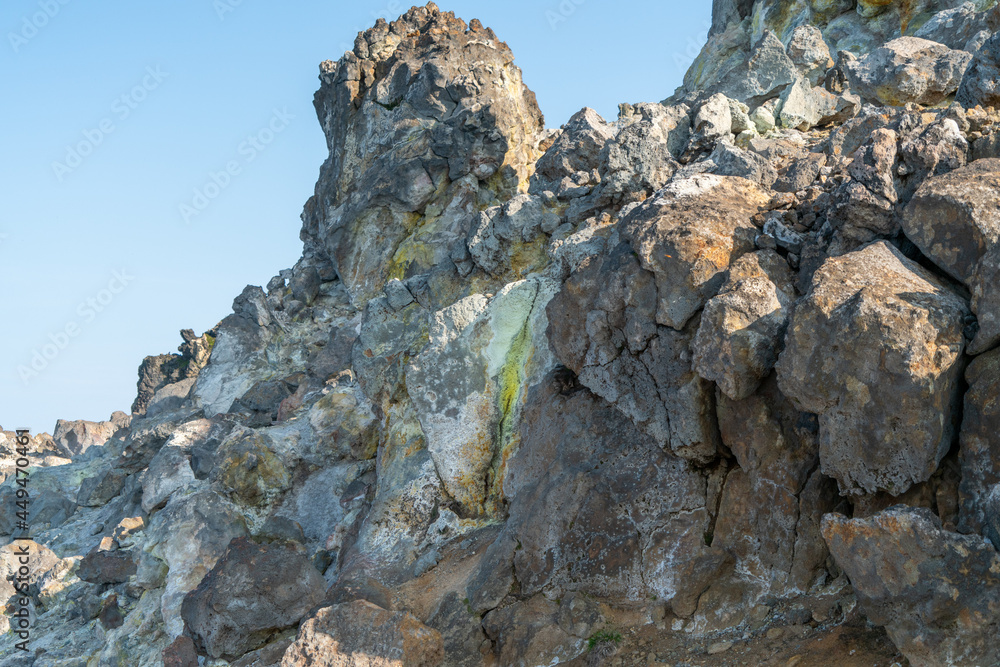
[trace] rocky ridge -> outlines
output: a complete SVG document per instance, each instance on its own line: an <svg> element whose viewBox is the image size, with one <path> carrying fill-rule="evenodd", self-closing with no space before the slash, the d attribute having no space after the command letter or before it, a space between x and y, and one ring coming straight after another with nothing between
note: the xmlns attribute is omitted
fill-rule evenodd
<svg viewBox="0 0 1000 667"><path fill-rule="evenodd" d="M11 632L0 638L0 664L36 666L573 665L699 664L982 665L1000 663L995 640L1000 620L1000 410L1000 305L991 288L1000 269L1000 92L1000 9L989 2L835 0L715 0L710 40L675 95L659 103L624 104L610 123L588 108L549 131L507 45L476 19L468 24L430 4L359 34L352 52L322 64L315 106L331 152L302 216L303 257L263 287L247 286L217 327L200 337L184 330L180 354L145 359L131 416L116 412L108 422L59 422L53 436L35 436L31 511L33 652L18 652ZM14 572L13 433L2 433L0 564Z"/></svg>

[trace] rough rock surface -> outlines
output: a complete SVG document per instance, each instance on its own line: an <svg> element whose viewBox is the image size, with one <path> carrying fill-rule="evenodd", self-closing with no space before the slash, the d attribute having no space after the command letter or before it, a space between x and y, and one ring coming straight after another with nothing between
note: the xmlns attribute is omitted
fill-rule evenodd
<svg viewBox="0 0 1000 667"><path fill-rule="evenodd" d="M436 667L443 660L443 647L440 633L422 624L410 613L386 611L367 601L359 601L323 608L303 623L295 641L288 649L281 662L282 667L396 667Z"/></svg>
<svg viewBox="0 0 1000 667"><path fill-rule="evenodd" d="M837 479L844 493L862 494L885 490L896 496L914 484L929 479L952 444L963 366L965 302L925 270L908 260L887 242L876 242L858 251L827 261L813 276L811 292L797 305L788 329L786 347L777 365L781 389L800 409L820 415L820 458L823 472Z"/></svg>
<svg viewBox="0 0 1000 667"><path fill-rule="evenodd" d="M0 588L10 606L26 597L34 654L21 657L14 632L0 635L0 663L38 667L388 665L483 667L502 665L982 665L995 663L1000 532L998 225L1000 114L993 104L1000 5L956 0L714 0L711 34L680 89L663 102L627 103L607 121L587 107L548 131L507 45L476 19L467 24L432 3L366 29L338 62L323 62L314 106L330 152L302 216L303 257L235 297L231 313L202 337L185 329L179 353L145 359L132 412L103 423L59 422L55 436L32 435L30 533L18 527L17 433L0 434ZM36 553L25 595L15 595L19 547Z"/></svg>
<svg viewBox="0 0 1000 667"><path fill-rule="evenodd" d="M872 621L886 626L889 635L913 665L983 665L1000 663L1000 650L994 640L1000 625L1000 602L994 593L1000 581L1000 556L989 542L980 537L960 535L943 530L934 515L922 509L894 507L871 518L850 520L833 513L824 519L823 534L834 557L848 574L866 613Z"/></svg>
<svg viewBox="0 0 1000 667"><path fill-rule="evenodd" d="M996 205L996 193L1000 185L1000 159L976 160L967 166L925 181L908 205L902 218L903 229L909 239L913 242L944 271L958 280L968 283L981 257L1000 240L1000 212Z"/></svg>

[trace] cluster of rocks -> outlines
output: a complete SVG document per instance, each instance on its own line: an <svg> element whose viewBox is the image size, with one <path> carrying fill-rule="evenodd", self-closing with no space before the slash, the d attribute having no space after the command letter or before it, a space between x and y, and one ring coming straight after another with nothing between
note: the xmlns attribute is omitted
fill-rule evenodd
<svg viewBox="0 0 1000 667"><path fill-rule="evenodd" d="M1000 87L1000 8L929 0L836 2L716 0L710 41L678 91L662 103L623 104L615 122L584 108L559 130L547 130L506 44L476 20L467 24L431 3L358 35L353 52L322 66L315 106L331 152L302 217L303 258L265 285L246 288L217 327L200 338L185 330L180 354L145 359L132 416L116 413L108 423L60 422L53 437L38 437L32 511L34 655L19 655L9 634L0 643L9 665L449 665L579 664L613 660L619 630L649 626L719 654L742 641L757 646L787 622L824 631L870 622L914 665L998 665L1000 546L1000 298L992 288L1000 276ZM13 533L13 484L1 484L0 534ZM13 572L13 546L0 548L0 565Z"/></svg>

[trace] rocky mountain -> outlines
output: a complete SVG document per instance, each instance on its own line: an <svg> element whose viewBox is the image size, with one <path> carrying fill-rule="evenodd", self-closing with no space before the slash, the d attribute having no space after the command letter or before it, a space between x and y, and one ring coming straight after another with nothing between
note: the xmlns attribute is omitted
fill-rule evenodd
<svg viewBox="0 0 1000 667"><path fill-rule="evenodd" d="M476 19L468 24L430 3L359 34L352 52L322 64L315 106L330 152L302 216L303 258L262 287L247 286L219 326L201 337L185 330L180 353L145 359L131 416L116 412L107 423L59 422L54 435L33 439L29 542L15 524L14 434L4 432L0 524L8 616L25 603L31 614L30 651L14 631L0 640L2 665L191 667L649 665L998 665L1000 655L1000 296L1000 12L993 4L934 0L715 0L711 36L677 92L661 103L623 104L612 122L585 108L557 130L548 130L508 46ZM18 547L33 549L28 588L16 594Z"/></svg>

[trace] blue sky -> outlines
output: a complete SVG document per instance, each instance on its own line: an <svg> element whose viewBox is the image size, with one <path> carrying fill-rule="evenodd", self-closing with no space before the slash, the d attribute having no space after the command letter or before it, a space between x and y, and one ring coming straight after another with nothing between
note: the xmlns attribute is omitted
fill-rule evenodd
<svg viewBox="0 0 1000 667"><path fill-rule="evenodd" d="M0 7L0 63L5 101L0 107L4 159L0 163L0 235L5 325L0 331L0 426L51 431L57 418L101 420L117 409L128 411L135 394L136 369L144 356L176 351L180 328L208 329L230 312L232 300L246 284L261 284L300 257L299 216L325 157L325 143L311 106L321 60L337 59L379 15L394 18L410 6L394 0L337 2L314 0L178 0L154 3L129 0L5 0ZM477 17L509 44L551 127L558 127L584 105L614 119L619 102L657 101L671 95L706 36L712 3L579 0L476 2L458 0L438 3L468 21Z"/></svg>

